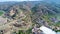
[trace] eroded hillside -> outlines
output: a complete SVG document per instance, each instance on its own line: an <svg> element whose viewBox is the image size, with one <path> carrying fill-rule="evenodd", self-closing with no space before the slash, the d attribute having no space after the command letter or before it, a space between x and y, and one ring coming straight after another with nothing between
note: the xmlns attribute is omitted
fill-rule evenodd
<svg viewBox="0 0 60 34"><path fill-rule="evenodd" d="M60 12L60 6L59 8L60 5L56 4L55 4L44 2L40 1L42 2L38 1L33 1L31 2L10 2L12 3L8 2L4 2L0 4L0 10L1 10L5 13L3 13L1 17L0 15L0 34L33 34L32 29L35 29L37 34L38 33L40 34L41 32L40 30L39 33L37 30L39 29L36 29L43 25L44 26L45 26L52 29L52 30L59 31L60 31L60 14L59 16ZM1 24L2 24L2 25L1 26ZM35 32L34 31L34 33L35 33Z"/></svg>

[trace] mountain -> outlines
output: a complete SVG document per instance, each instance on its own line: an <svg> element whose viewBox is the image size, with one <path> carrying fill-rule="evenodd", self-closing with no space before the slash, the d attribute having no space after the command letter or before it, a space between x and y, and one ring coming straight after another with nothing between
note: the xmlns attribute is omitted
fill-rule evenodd
<svg viewBox="0 0 60 34"><path fill-rule="evenodd" d="M1 16L2 18L6 18L6 20L7 22L6 23L3 23L3 25L0 26L0 32L2 34L3 33L3 34L16 34L17 33L17 34L34 34L32 33L32 29L34 29L34 28L38 28L43 25L43 26L45 26L52 29L52 30L59 31L60 30L60 15L59 14L60 14L60 4L55 3L55 1L54 2L52 0L47 2L47 0L44 1L28 1L28 2L27 1L24 1L24 2L0 2L0 10L1 10L1 12L4 11L4 14ZM37 29L35 29L36 31ZM37 33L38 31L36 32ZM6 28L8 28L6 29ZM5 21L4 21L5 22ZM1 24L1 23L0 23ZM8 29L8 30L7 30ZM1 31L2 31L2 32ZM41 32L41 31L40 31ZM35 33L35 32L34 33Z"/></svg>

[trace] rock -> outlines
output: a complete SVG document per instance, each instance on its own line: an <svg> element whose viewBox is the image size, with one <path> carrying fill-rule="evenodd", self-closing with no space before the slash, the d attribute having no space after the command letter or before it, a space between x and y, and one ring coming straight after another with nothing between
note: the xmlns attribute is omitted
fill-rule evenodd
<svg viewBox="0 0 60 34"><path fill-rule="evenodd" d="M2 25L3 23L3 25L7 23L7 18L4 18L0 16L0 25Z"/></svg>
<svg viewBox="0 0 60 34"><path fill-rule="evenodd" d="M53 17L49 19L52 20L50 21L57 23L55 22L59 22L59 20L57 18Z"/></svg>

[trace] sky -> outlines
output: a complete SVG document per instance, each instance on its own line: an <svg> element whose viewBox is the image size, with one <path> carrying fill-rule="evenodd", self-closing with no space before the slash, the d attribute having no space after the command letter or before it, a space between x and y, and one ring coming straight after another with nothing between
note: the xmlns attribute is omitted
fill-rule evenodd
<svg viewBox="0 0 60 34"><path fill-rule="evenodd" d="M0 0L0 2L11 1L43 1L41 0Z"/></svg>
<svg viewBox="0 0 60 34"><path fill-rule="evenodd" d="M17 2L24 1L48 1L46 2L51 1L58 3L59 4L60 4L60 0L0 0L0 2L12 1L19 1Z"/></svg>

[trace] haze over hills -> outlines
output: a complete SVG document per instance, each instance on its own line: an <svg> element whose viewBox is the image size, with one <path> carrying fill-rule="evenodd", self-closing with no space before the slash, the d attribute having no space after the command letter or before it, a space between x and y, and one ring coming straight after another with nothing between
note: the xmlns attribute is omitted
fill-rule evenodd
<svg viewBox="0 0 60 34"><path fill-rule="evenodd" d="M0 24L3 24L1 25L0 26L0 34L33 34L33 33L37 34L40 33L38 34L44 33L38 29L41 25L42 27L42 25L47 27L57 32L58 31L60 31L60 14L59 16L60 12L60 4L56 3L52 1L53 2L49 1L47 2L46 0L44 1L30 1L16 2L0 2L0 11L2 12L3 10L4 14L3 12L0 18L3 18L1 19L0 20L1 21ZM33 31L31 30L36 29ZM56 1L57 1L58 0L56 0ZM1 23L2 22L4 23ZM7 29L8 29L8 30L7 31Z"/></svg>

